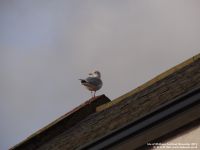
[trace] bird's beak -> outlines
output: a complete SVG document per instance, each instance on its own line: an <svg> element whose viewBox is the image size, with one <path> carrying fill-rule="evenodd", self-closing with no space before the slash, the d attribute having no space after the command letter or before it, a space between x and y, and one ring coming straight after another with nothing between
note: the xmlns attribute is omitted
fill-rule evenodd
<svg viewBox="0 0 200 150"><path fill-rule="evenodd" d="M94 75L91 73L89 73L89 75Z"/></svg>

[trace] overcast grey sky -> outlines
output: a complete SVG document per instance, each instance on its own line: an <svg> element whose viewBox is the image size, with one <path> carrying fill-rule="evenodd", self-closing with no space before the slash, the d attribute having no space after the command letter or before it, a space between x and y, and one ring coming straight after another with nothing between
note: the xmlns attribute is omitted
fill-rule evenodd
<svg viewBox="0 0 200 150"><path fill-rule="evenodd" d="M104 84L103 88L97 94L104 94L113 99L133 89L173 66L187 59L200 52L200 0L109 0L41 0L1 0L0 3L0 110L0 149L5 150L21 141L36 131L90 98L90 93L82 87L77 79L86 77L89 71L96 69L101 71Z"/></svg>

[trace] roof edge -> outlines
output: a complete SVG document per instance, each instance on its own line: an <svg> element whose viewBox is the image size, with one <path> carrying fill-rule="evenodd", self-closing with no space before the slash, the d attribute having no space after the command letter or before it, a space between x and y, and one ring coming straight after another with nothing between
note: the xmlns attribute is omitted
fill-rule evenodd
<svg viewBox="0 0 200 150"><path fill-rule="evenodd" d="M177 65L158 75L152 79L150 80L138 87L119 97L115 99L110 102L97 107L96 110L98 112L113 106L114 105L131 96L132 95L133 95L143 90L157 82L163 79L179 70L187 66L200 59L200 53L196 55Z"/></svg>
<svg viewBox="0 0 200 150"><path fill-rule="evenodd" d="M103 94L104 95L97 96L88 100L82 104L70 111L64 115L60 117L46 126L40 129L31 135L29 136L24 140L14 146L10 148L10 150L14 150L19 149L22 147L25 147L29 145L34 149L36 148L43 143L47 141L52 137L57 135L70 128L88 116L96 112L96 107L106 103L111 101L110 100L110 99ZM51 136L46 136L49 135Z"/></svg>

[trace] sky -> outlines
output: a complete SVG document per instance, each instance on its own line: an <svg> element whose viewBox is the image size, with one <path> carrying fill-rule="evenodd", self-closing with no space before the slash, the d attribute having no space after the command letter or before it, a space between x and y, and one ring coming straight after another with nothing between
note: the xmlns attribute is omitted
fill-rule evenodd
<svg viewBox="0 0 200 150"><path fill-rule="evenodd" d="M81 86L78 79L87 77L88 73L94 70L98 70L101 72L104 85L97 95L104 94L112 100L148 81L157 75L193 56L200 52L200 0L194 0L98 0L17 0L0 0L0 107L0 149L5 150L13 146L23 140L27 137L87 100L91 97L90 92Z"/></svg>

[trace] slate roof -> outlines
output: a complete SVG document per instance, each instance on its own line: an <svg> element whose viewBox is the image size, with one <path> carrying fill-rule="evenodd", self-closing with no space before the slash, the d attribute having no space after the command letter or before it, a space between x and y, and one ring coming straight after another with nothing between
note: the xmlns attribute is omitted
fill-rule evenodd
<svg viewBox="0 0 200 150"><path fill-rule="evenodd" d="M10 149L19 149L30 150L28 149L34 150L41 146L42 145L46 142L60 134L72 127L77 123L84 119L85 118L89 115L96 112L96 107L105 103L110 102L110 101L105 95L101 95L99 96L94 97L96 98L92 98L75 108L69 112L60 117L45 127L41 129L29 137L12 148Z"/></svg>
<svg viewBox="0 0 200 150"><path fill-rule="evenodd" d="M182 63L165 72L139 87L118 98L117 99L97 107L96 108L96 113L92 113L82 120L51 138L42 143L34 143L33 138L34 136L25 141L13 148L17 150L20 149L32 149L36 148L39 150L51 149L68 150L77 149L86 144L105 135L110 133L115 130L135 120L150 113L159 107L174 100L177 97L195 88L200 86L200 54L197 55ZM32 144L27 146L27 142ZM52 126L56 126L53 123ZM42 131L44 133L46 129Z"/></svg>

